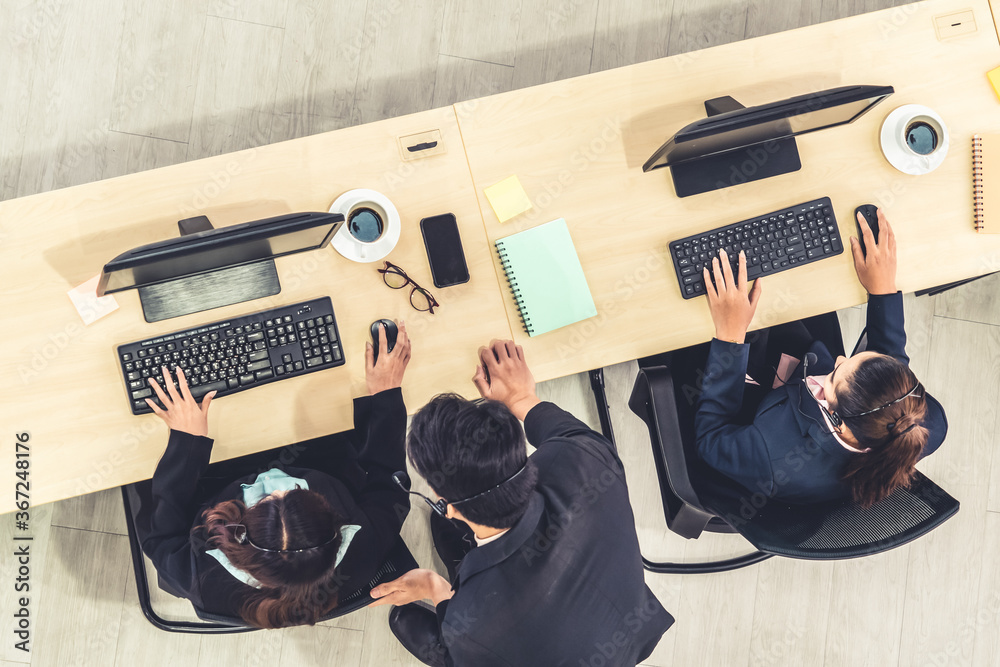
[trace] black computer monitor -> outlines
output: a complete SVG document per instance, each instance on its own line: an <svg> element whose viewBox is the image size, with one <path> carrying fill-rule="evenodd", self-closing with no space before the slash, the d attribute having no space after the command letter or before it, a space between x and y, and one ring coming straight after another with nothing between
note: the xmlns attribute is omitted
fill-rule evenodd
<svg viewBox="0 0 1000 667"><path fill-rule="evenodd" d="M677 196L683 197L795 171L802 167L794 137L805 133L851 123L894 92L893 86L860 85L834 88L763 105L745 108L729 96L704 102L709 117L685 126L657 150L643 166L643 172L670 166Z"/></svg>
<svg viewBox="0 0 1000 667"><path fill-rule="evenodd" d="M181 222L182 236L138 247L119 255L104 266L97 289L97 296L138 288L146 320L151 322L271 295L278 293L281 289L273 259L281 256L326 247L345 219L341 214L305 212L263 219L214 229L206 218L194 219L196 232L184 233L186 220Z"/></svg>

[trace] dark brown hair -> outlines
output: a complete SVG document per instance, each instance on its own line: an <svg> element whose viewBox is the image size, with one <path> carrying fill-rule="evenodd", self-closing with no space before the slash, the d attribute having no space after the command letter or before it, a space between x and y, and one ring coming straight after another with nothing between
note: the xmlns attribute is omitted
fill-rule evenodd
<svg viewBox="0 0 1000 667"><path fill-rule="evenodd" d="M922 386L906 398L885 408L866 415L859 415L899 399L918 386L918 380L906 364L890 356L879 354L861 360L846 389L836 395L836 409L862 449L871 449L852 458L840 478L850 487L853 501L867 508L901 487L906 487L911 483L916 464L929 437L929 431L922 424L927 411L927 403Z"/></svg>
<svg viewBox="0 0 1000 667"><path fill-rule="evenodd" d="M240 610L241 617L250 625L261 628L276 628L304 624L313 625L338 605L338 578L335 572L336 555L341 543L340 530L346 521L337 514L323 496L313 491L294 489L279 497L269 497L248 508L239 500L224 501L204 511L204 524L194 529L206 531L208 547L220 549L233 565L254 577L262 585L246 597ZM226 524L241 524L246 526L247 542L239 543L232 528L226 528ZM255 548L249 541L264 549L287 550L306 549L302 551L270 552Z"/></svg>
<svg viewBox="0 0 1000 667"><path fill-rule="evenodd" d="M410 461L438 495L451 502L463 500L490 490L489 493L460 504L457 508L469 521L494 528L502 529L514 526L526 510L537 483L537 468L527 455L525 435L520 422L502 402L490 400L474 402L455 394L443 394L437 396L413 416L407 446ZM509 478L524 467L524 471L498 487L500 482Z"/></svg>

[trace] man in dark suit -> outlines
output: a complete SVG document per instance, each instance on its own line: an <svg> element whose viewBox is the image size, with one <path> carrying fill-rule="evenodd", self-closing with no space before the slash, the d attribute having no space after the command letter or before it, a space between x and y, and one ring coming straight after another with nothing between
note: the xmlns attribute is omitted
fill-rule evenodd
<svg viewBox="0 0 1000 667"><path fill-rule="evenodd" d="M496 341L484 349L473 381L486 401L472 402L455 395L438 396L414 417L408 442L409 459L439 497L435 511L470 527L477 545L461 558L451 583L429 570L416 570L371 592L379 604L398 604L389 617L393 631L410 652L429 665L463 667L634 666L648 656L673 621L644 583L639 547L622 464L610 442L565 411L539 399L521 348L510 341ZM447 565L456 559L446 542L459 542L439 521L434 539ZM434 603L435 611L411 603L424 598ZM528 458L524 435L538 450Z"/></svg>

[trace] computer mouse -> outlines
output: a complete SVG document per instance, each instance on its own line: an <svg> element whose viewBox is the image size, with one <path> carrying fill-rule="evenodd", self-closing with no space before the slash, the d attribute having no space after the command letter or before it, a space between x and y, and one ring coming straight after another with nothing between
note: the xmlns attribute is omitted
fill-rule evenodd
<svg viewBox="0 0 1000 667"><path fill-rule="evenodd" d="M374 352L373 360L377 361L379 350L379 342L380 338L379 329L379 324L384 325L386 334L387 346L387 353L393 350L396 343L398 332L398 328L394 321L387 319L379 319L371 324L370 330Z"/></svg>
<svg viewBox="0 0 1000 667"><path fill-rule="evenodd" d="M856 208L854 217L858 233L858 237L864 258L868 255L865 246L863 233L860 224L857 220L857 214L860 212L868 224L873 234L874 239L877 245L879 235L879 231L877 211L878 207L870 204L865 204Z"/></svg>

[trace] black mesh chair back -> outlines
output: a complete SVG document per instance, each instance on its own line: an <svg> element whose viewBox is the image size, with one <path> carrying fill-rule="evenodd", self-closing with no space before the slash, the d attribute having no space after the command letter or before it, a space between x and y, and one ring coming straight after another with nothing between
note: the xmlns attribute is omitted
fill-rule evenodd
<svg viewBox="0 0 1000 667"><path fill-rule="evenodd" d="M911 487L898 489L886 498L866 509L849 502L803 505L792 505L770 500L751 513L745 503L737 504L730 498L701 497L712 512L727 522L757 549L768 554L815 560L845 559L875 554L907 543L940 525L958 511L960 503L917 470Z"/></svg>

